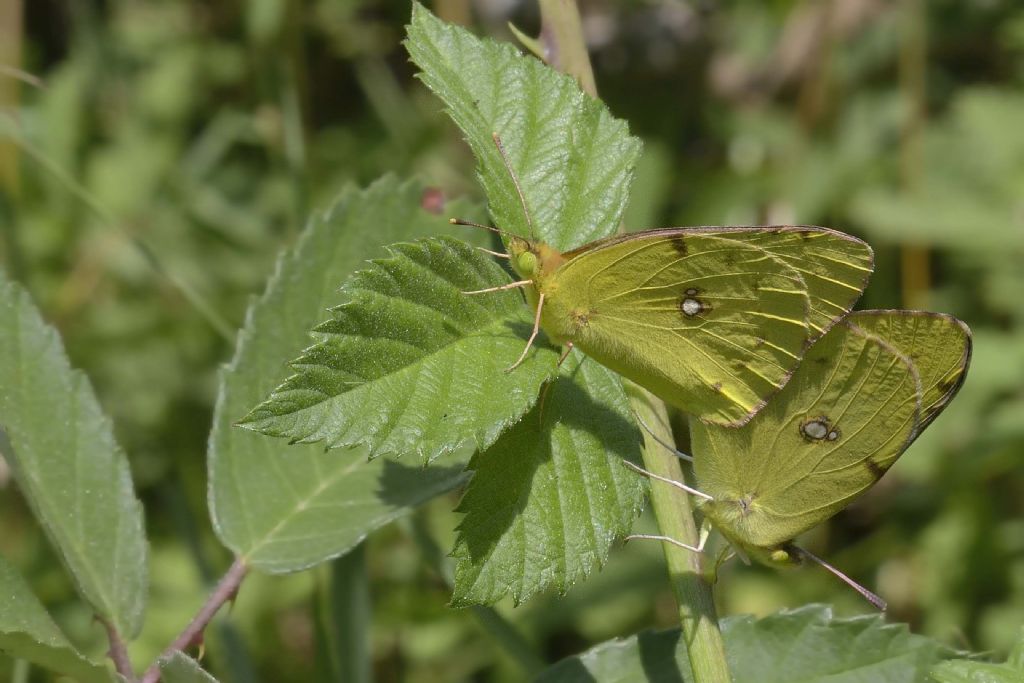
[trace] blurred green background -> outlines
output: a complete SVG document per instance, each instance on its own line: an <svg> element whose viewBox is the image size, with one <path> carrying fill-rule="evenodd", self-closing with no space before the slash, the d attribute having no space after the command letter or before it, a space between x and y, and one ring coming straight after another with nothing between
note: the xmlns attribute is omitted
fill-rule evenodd
<svg viewBox="0 0 1024 683"><path fill-rule="evenodd" d="M601 95L646 144L626 222L631 229L670 225L804 223L833 226L865 238L875 247L878 267L861 307L913 307L949 312L967 321L975 333L974 364L960 396L874 490L804 542L890 600L890 617L959 648L1006 650L1024 621L1024 10L1018 0L589 0L581 4ZM180 629L229 558L212 537L205 506L205 450L218 366L229 358L248 297L261 290L277 252L295 236L310 210L326 208L346 182L367 183L385 172L418 175L450 196L477 195L472 158L438 103L416 81L400 42L410 7L395 0L0 0L0 241L3 269L26 285L64 336L72 362L90 375L129 455L152 538L152 606L135 657L151 657ZM467 612L446 609L448 589L424 559L416 530L429 529L447 551L457 521L451 496L372 537L365 552L372 594L374 674L381 681L518 680L520 673ZM609 566L563 598L542 596L521 607L499 606L550 662L610 637L672 623L675 612L658 547L637 543L614 551ZM227 626L211 632L206 664L225 681L304 681L324 670L320 615L327 568L288 578L251 577ZM0 467L0 552L15 561L68 631L102 652L101 633L81 606L22 502ZM733 562L724 569L716 592L722 613L765 613L810 602L832 602L843 615L871 609L857 595L820 569L778 573ZM535 34L540 20L534 3L511 0L439 0L429 4L440 16L502 39L510 38L507 21ZM0 680L11 666L0 658Z"/></svg>

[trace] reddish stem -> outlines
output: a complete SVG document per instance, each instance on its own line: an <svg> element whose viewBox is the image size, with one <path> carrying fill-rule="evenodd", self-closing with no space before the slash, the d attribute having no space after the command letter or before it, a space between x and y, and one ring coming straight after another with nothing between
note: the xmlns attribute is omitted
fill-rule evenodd
<svg viewBox="0 0 1024 683"><path fill-rule="evenodd" d="M135 674L128 655L126 646L115 626L105 618L97 618L104 627L107 633L109 645L108 654L115 666L116 671L128 681L132 683L136 681Z"/></svg>
<svg viewBox="0 0 1024 683"><path fill-rule="evenodd" d="M172 643L164 650L159 659L148 668L139 683L157 683L161 676L159 661L202 641L203 632L221 606L236 596L240 585L247 572L248 568L240 558L236 559L192 620Z"/></svg>

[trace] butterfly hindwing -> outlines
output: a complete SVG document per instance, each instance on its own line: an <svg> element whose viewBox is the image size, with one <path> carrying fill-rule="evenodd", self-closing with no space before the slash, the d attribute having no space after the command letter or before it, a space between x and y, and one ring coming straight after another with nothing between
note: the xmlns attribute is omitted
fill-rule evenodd
<svg viewBox="0 0 1024 683"><path fill-rule="evenodd" d="M921 416L921 379L910 358L887 341L848 322L839 323L810 349L788 385L746 426L738 430L726 430L690 421L696 473L702 489L715 499L704 510L724 534L741 547L763 548L781 545L832 516L878 480L915 437Z"/></svg>
<svg viewBox="0 0 1024 683"><path fill-rule="evenodd" d="M919 435L954 397L965 379L972 351L971 330L961 321L949 315L917 311L886 310L858 312L852 320L856 326L867 332L881 337L909 357L920 375L923 388L921 424L918 429Z"/></svg>
<svg viewBox="0 0 1024 683"><path fill-rule="evenodd" d="M629 235L564 255L567 260L547 286L541 325L556 337L572 341L580 350L685 411L715 423L737 425L746 421L786 382L804 352L809 335L809 303L804 282L798 271L762 248L707 231L679 229Z"/></svg>

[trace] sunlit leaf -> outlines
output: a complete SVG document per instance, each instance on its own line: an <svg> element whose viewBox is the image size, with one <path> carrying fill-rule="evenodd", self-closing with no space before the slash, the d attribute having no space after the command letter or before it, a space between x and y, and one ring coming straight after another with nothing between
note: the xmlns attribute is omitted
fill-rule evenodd
<svg viewBox="0 0 1024 683"><path fill-rule="evenodd" d="M561 251L614 233L619 225L641 147L639 140L628 135L627 124L612 117L603 104L584 94L571 77L558 73L531 56L524 56L511 45L477 38L464 29L442 22L420 5L415 3L406 46L414 62L422 69L421 80L445 102L449 114L463 132L478 161L478 173L497 227L527 236L530 232L518 194L491 136L498 132L523 190L536 236Z"/></svg>
<svg viewBox="0 0 1024 683"><path fill-rule="evenodd" d="M725 647L734 683L791 683L795 681L839 683L911 683L925 680L930 667L952 653L937 641L912 634L904 624L887 624L880 615L849 618L833 618L830 607L811 605L796 610L783 612L758 620L748 616L723 620ZM538 683L665 681L694 681L685 641L678 629L658 632L646 631L634 636L601 644L580 655L563 660L537 678Z"/></svg>
<svg viewBox="0 0 1024 683"><path fill-rule="evenodd" d="M221 541L252 565L266 571L294 571L346 552L371 531L464 481L463 464L468 454L446 457L442 465L426 468L384 457L368 461L365 449L325 451L323 445L294 445L232 426L253 405L272 391L289 373L286 363L314 340L307 331L328 316L327 309L344 301L337 288L365 259L382 254L381 244L452 230L443 216L419 209L423 186L386 177L365 191L347 190L330 212L311 221L294 248L283 257L263 296L252 304L232 363L223 372L209 453L211 515ZM473 215L464 207L453 208L458 215Z"/></svg>
<svg viewBox="0 0 1024 683"><path fill-rule="evenodd" d="M506 372L521 353L533 322L518 290L471 295L463 293L506 285L511 280L491 258L462 242L449 238L435 238L389 246L391 257L377 260L348 280L342 289L350 301L332 310L333 318L314 329L322 340L291 363L297 371L241 422L244 427L301 442L324 442L327 447L366 445L371 456L411 454L426 462L463 446L486 448L534 403L542 382L554 374L557 351L538 344L514 372Z"/></svg>

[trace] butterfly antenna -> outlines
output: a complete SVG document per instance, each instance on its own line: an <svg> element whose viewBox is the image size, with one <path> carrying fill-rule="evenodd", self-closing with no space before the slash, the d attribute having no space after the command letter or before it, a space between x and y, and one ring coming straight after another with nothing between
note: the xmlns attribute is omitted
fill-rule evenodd
<svg viewBox="0 0 1024 683"><path fill-rule="evenodd" d="M634 412L634 416L646 432L659 444L671 452L677 457L692 463L693 461L693 457L677 449L662 439L656 434L653 431L639 415L638 413Z"/></svg>
<svg viewBox="0 0 1024 683"><path fill-rule="evenodd" d="M627 460L622 461L624 466L650 478L669 484L686 492L712 502L714 497L688 486L685 484L656 474L642 468Z"/></svg>
<svg viewBox="0 0 1024 683"><path fill-rule="evenodd" d="M519 181L509 159L500 137L497 132L492 132L492 138L502 158L504 164L512 180L518 195L527 220L531 239L535 239L534 229L531 216Z"/></svg>
<svg viewBox="0 0 1024 683"><path fill-rule="evenodd" d="M794 550L799 554L815 562L846 583L855 590L878 609L884 612L887 608L887 603L879 596L858 583L835 567L805 549L794 546L791 546L787 549Z"/></svg>
<svg viewBox="0 0 1024 683"><path fill-rule="evenodd" d="M449 218L448 222L453 225L473 227L512 237L517 236L512 233L494 227L459 218Z"/></svg>

